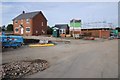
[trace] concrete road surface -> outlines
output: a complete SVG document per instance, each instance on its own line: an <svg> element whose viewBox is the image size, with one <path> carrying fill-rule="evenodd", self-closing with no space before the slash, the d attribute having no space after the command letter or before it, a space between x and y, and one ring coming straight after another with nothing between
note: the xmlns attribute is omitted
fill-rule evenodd
<svg viewBox="0 0 120 80"><path fill-rule="evenodd" d="M118 41L116 40L107 40L103 41L99 40L95 41L74 40L73 41L72 39L70 44L59 44L53 47L34 48L28 48L28 47L20 49L14 51L6 52L8 51L3 52L3 62L6 62L31 58L34 59L34 58L38 58L47 59L50 63L51 64L49 68L42 72L39 72L35 74L26 77L29 78L117 78L118 76Z"/></svg>

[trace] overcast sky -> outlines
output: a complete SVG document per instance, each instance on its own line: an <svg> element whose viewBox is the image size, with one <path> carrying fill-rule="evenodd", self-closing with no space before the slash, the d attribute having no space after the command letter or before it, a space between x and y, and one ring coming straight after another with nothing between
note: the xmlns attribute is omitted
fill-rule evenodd
<svg viewBox="0 0 120 80"><path fill-rule="evenodd" d="M17 15L21 14L23 10L26 12L42 11L44 15L45 15L48 20L48 25L53 26L56 24L61 23L65 23L69 24L69 21L74 18L81 19L82 21L82 23L88 23L93 22L106 21L108 23L113 23L116 27L118 23L118 2L3 2L2 5L2 25L6 25L10 23L12 23L12 19L16 17Z"/></svg>

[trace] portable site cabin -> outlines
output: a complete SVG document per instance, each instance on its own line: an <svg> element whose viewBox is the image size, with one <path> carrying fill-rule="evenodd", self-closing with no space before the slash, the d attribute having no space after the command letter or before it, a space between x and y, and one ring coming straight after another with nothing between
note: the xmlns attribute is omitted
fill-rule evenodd
<svg viewBox="0 0 120 80"><path fill-rule="evenodd" d="M54 27L53 29L52 36L55 37L59 37L59 28Z"/></svg>
<svg viewBox="0 0 120 80"><path fill-rule="evenodd" d="M118 37L120 37L120 27L116 27L116 30L118 30Z"/></svg>
<svg viewBox="0 0 120 80"><path fill-rule="evenodd" d="M119 33L118 34L118 30L114 29L115 30L111 30L110 36L118 37Z"/></svg>

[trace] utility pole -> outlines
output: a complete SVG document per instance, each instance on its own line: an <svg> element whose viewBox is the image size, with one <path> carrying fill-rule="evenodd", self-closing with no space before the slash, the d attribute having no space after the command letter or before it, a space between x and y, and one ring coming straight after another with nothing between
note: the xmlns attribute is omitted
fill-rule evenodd
<svg viewBox="0 0 120 80"><path fill-rule="evenodd" d="M74 32L75 23L75 19L73 19L74 24L73 27L73 37L75 37Z"/></svg>

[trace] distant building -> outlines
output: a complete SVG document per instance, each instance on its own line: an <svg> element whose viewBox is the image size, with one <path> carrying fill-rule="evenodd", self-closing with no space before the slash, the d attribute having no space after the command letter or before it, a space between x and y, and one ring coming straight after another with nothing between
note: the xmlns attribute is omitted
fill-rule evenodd
<svg viewBox="0 0 120 80"><path fill-rule="evenodd" d="M91 28L89 29L81 29L81 34L83 34L85 36L92 37L105 38L109 38L110 37L111 29L109 28Z"/></svg>
<svg viewBox="0 0 120 80"><path fill-rule="evenodd" d="M75 34L80 34L81 32L81 20L79 19L74 19L70 20L70 33L73 37L74 35Z"/></svg>
<svg viewBox="0 0 120 80"><path fill-rule="evenodd" d="M53 27L55 27L59 29L59 33L62 34L69 34L69 28L68 24L57 24Z"/></svg>
<svg viewBox="0 0 120 80"><path fill-rule="evenodd" d="M65 38L66 34L69 34L69 28L68 24L56 24L54 27L54 29L58 29L59 30L59 34L62 38L63 35Z"/></svg>
<svg viewBox="0 0 120 80"><path fill-rule="evenodd" d="M13 21L14 34L19 35L24 35L28 36L37 35L46 35L47 33L47 19L46 18L41 11L33 12L25 13L25 11L23 11L23 13L14 18Z"/></svg>

